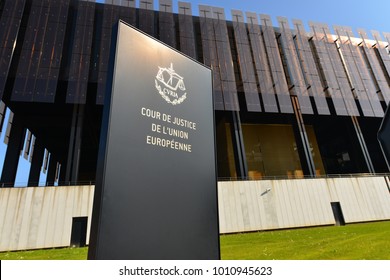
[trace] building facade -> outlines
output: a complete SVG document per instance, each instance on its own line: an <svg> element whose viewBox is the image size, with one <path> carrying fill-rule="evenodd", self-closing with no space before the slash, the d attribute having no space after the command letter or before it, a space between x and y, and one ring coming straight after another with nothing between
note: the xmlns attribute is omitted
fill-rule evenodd
<svg viewBox="0 0 390 280"><path fill-rule="evenodd" d="M173 13L172 0L159 0L159 11L153 11L153 0L136 2L125 0L102 4L94 1L70 0L0 0L0 93L2 104L0 109L1 125L7 147L1 179L2 186L14 186L19 161L24 160L21 155L31 162L27 186L36 186L42 169L47 172L47 184L72 185L95 180L96 166L100 135L100 128L105 97L112 28L121 19L213 69L215 124L219 180L230 180L319 177L334 174L387 173L389 169L377 139L377 133L390 98L390 59L388 48L390 33L371 32L371 36L362 29L354 33L349 27L333 26L334 33L326 24L310 22L308 31L301 21L278 17L276 26L269 16L231 10L232 20L227 22L224 9L207 6L191 7L190 3L178 2L178 14ZM3 123L6 107L11 111L8 123ZM192 16L196 8L200 16Z"/></svg>

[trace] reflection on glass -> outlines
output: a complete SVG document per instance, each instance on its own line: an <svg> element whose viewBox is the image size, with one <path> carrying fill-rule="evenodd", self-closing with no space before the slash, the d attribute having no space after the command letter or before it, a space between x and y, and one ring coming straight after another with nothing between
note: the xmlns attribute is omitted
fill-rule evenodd
<svg viewBox="0 0 390 280"><path fill-rule="evenodd" d="M218 176L221 180L229 178L237 178L235 163L235 158L233 148L233 144L231 134L231 124L223 122L217 126L216 136L217 138L217 158Z"/></svg>
<svg viewBox="0 0 390 280"><path fill-rule="evenodd" d="M305 129L309 140L310 149L314 163L316 170L315 169L317 177L318 176L326 174L323 163L322 159L318 145L315 133L313 126L309 125L305 125Z"/></svg>
<svg viewBox="0 0 390 280"><path fill-rule="evenodd" d="M302 177L303 173L301 165L298 151L294 136L292 125L278 125L256 124L243 124L242 129L244 140L246 156L248 168L248 175L253 179L259 179L265 176L277 176Z"/></svg>

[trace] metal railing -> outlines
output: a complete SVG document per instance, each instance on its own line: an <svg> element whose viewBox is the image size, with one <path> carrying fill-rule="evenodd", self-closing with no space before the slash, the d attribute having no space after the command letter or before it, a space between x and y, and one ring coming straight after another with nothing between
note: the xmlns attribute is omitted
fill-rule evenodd
<svg viewBox="0 0 390 280"><path fill-rule="evenodd" d="M390 173L350 173L348 174L337 174L311 175L285 175L271 176L241 177L218 177L218 181L246 181L267 180L276 180L299 179L315 179L338 178L350 178L373 177L386 177L390 176Z"/></svg>
<svg viewBox="0 0 390 280"><path fill-rule="evenodd" d="M315 179L338 178L351 178L374 177L390 177L390 173L350 173L348 174L328 174L312 176L310 175L280 175L276 176L240 177L218 177L218 181L222 182L227 181L247 181L270 180L279 180L302 179ZM49 184L45 182L41 182L29 183L25 182L5 183L0 183L0 188L23 187L54 187L77 186L86 186L95 185L95 181L91 180L87 181L64 181L56 182L53 184Z"/></svg>
<svg viewBox="0 0 390 280"><path fill-rule="evenodd" d="M95 185L95 181L89 180L85 181L63 181L47 183L48 182L17 182L11 183L13 182L5 183L0 183L0 188L22 187L54 187L75 186L86 186Z"/></svg>

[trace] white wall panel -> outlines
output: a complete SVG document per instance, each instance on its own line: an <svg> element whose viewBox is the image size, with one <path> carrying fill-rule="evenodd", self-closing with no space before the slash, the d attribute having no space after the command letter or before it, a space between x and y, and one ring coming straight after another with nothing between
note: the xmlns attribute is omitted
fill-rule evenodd
<svg viewBox="0 0 390 280"><path fill-rule="evenodd" d="M69 246L70 242L72 223L72 217L86 216L91 217L94 188L94 186L69 186L67 187L45 187L23 188L6 188L0 189L0 251L18 250ZM88 220L88 230L90 226L90 217ZM89 229L86 236L89 241Z"/></svg>
<svg viewBox="0 0 390 280"><path fill-rule="evenodd" d="M390 194L385 177L370 177L354 178L345 178L270 180L218 182L220 233L228 233L335 224L330 202L339 202L346 222L351 223L390 219ZM89 239L94 186L70 186L66 187L0 188L0 251L58 247L70 245L72 222L72 217L88 216L87 243Z"/></svg>
<svg viewBox="0 0 390 280"><path fill-rule="evenodd" d="M241 196L241 190L242 186L238 184L236 184L233 189L232 198L234 209L232 209L235 213L237 225L240 231L245 231L244 219L243 210L243 205L246 205L246 203ZM236 211L234 211L235 208Z"/></svg>
<svg viewBox="0 0 390 280"><path fill-rule="evenodd" d="M253 230L260 225L260 221L258 213L258 205L255 200L256 198L256 192L254 187L253 184L251 184L245 187L247 188L242 190L242 195L246 196L245 197L245 201L248 203L244 209L247 211L248 219L246 226L246 230L251 231ZM241 186L244 187L246 186Z"/></svg>
<svg viewBox="0 0 390 280"><path fill-rule="evenodd" d="M280 213L280 209L275 206L277 199L277 194L273 191L274 187L274 181L258 181L257 183L260 190L260 195L261 199L258 200L259 205L264 213L265 214L261 223L264 224L264 229L276 229L280 227L280 218L279 220L278 209Z"/></svg>
<svg viewBox="0 0 390 280"><path fill-rule="evenodd" d="M390 219L390 194L384 177L370 177L352 178L295 179L291 180L220 182L218 187L220 206L220 232L225 233L299 227L336 224L330 202L339 202L346 222L350 223ZM225 203L228 194L230 204ZM230 216L233 220L227 220Z"/></svg>

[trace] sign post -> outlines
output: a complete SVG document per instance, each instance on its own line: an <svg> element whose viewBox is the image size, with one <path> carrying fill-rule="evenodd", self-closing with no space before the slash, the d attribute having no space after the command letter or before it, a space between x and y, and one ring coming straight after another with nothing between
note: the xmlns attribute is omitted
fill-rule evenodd
<svg viewBox="0 0 390 280"><path fill-rule="evenodd" d="M105 102L92 223L88 259L219 259L219 239L213 103L212 96L212 74L210 69L128 25L120 21L118 27L114 60L112 60L112 77L111 94Z"/></svg>

